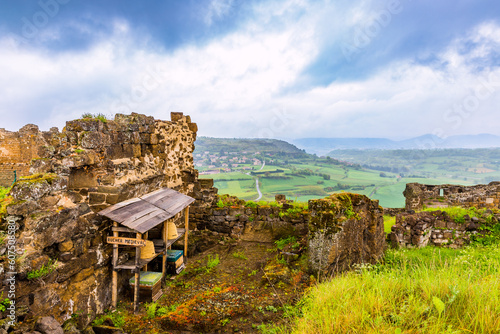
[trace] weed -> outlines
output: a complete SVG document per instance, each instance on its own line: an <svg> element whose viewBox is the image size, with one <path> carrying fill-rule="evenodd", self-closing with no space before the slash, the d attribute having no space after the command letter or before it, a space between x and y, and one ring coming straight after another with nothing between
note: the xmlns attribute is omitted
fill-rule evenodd
<svg viewBox="0 0 500 334"><path fill-rule="evenodd" d="M258 206L258 204L252 201L247 201L245 204L246 207L251 208L257 208Z"/></svg>
<svg viewBox="0 0 500 334"><path fill-rule="evenodd" d="M255 276L257 274L258 270L253 270L252 272L248 274L249 278L251 276Z"/></svg>
<svg viewBox="0 0 500 334"><path fill-rule="evenodd" d="M276 247L280 250L282 250L289 245L290 245L291 248L294 249L298 248L300 245L297 241L295 236L289 236L289 237L277 240L275 243Z"/></svg>
<svg viewBox="0 0 500 334"><path fill-rule="evenodd" d="M11 305L11 302L9 298L3 298L3 291L0 295L0 313L5 311L7 308L7 307Z"/></svg>
<svg viewBox="0 0 500 334"><path fill-rule="evenodd" d="M119 311L115 311L113 312L107 312L107 313L100 316L95 319L92 324L95 326L99 326L103 325L106 320L110 320L113 324L115 327L122 328L125 324L125 317Z"/></svg>
<svg viewBox="0 0 500 334"><path fill-rule="evenodd" d="M248 259L242 251L238 252L234 252L232 255L233 257L244 260L248 260Z"/></svg>
<svg viewBox="0 0 500 334"><path fill-rule="evenodd" d="M146 304L146 318L151 319L153 319L155 316L157 312L157 309L158 305L156 302L153 302Z"/></svg>
<svg viewBox="0 0 500 334"><path fill-rule="evenodd" d="M7 195L11 189L11 187L6 188L4 187L0 187L0 200L6 198Z"/></svg>
<svg viewBox="0 0 500 334"><path fill-rule="evenodd" d="M57 260L54 260L50 259L48 263L42 266L40 269L36 270L29 271L27 274L27 279L29 280L46 277L47 276L55 270L57 266Z"/></svg>
<svg viewBox="0 0 500 334"><path fill-rule="evenodd" d="M230 322L230 319L228 318L224 318L226 319L223 319L220 321L222 326L224 327L226 324Z"/></svg>
<svg viewBox="0 0 500 334"><path fill-rule="evenodd" d="M95 114L89 113L85 113L80 117L83 119L93 119L101 121L104 123L106 123L108 120L106 116L104 114L100 113Z"/></svg>
<svg viewBox="0 0 500 334"><path fill-rule="evenodd" d="M269 311L274 313L278 312L278 309L272 305L269 305L265 307L266 311Z"/></svg>
<svg viewBox="0 0 500 334"><path fill-rule="evenodd" d="M169 309L166 307L161 307L156 310L156 315L160 317L161 317L169 313Z"/></svg>
<svg viewBox="0 0 500 334"><path fill-rule="evenodd" d="M217 266L220 262L218 254L216 254L215 257L212 257L212 255L208 255L207 262L207 264L205 268L206 273L209 273L213 268Z"/></svg>

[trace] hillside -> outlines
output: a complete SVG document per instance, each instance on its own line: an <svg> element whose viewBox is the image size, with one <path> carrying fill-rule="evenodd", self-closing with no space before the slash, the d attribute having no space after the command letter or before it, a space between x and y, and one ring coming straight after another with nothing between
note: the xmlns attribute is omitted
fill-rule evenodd
<svg viewBox="0 0 500 334"><path fill-rule="evenodd" d="M450 136L446 138L441 138L430 134L399 141L383 138L302 138L293 140L292 143L298 147L305 150L309 153L314 153L319 155L323 155L333 150L354 149L436 149L440 148L444 149L449 148L487 148L500 147L500 137L491 134L463 135Z"/></svg>
<svg viewBox="0 0 500 334"><path fill-rule="evenodd" d="M202 137L198 137L196 141L194 154L207 152L214 153L221 153L227 155L232 152L235 153L251 154L258 153L264 154L265 153L270 153L274 154L279 153L284 153L298 156L305 155L304 151L285 141L273 139L255 139L233 138L222 138Z"/></svg>

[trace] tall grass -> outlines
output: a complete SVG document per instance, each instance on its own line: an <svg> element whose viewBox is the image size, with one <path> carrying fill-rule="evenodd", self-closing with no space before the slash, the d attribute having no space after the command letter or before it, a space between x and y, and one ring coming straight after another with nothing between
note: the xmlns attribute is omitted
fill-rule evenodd
<svg viewBox="0 0 500 334"><path fill-rule="evenodd" d="M315 287L303 301L301 308L302 316L294 318L292 329L283 326L265 330L269 333L299 333L303 334L336 333L500 333L500 249L499 244L481 248L470 247L460 250L429 248L409 250L388 250L384 264L373 266L367 265L359 266L357 270L342 275Z"/></svg>
<svg viewBox="0 0 500 334"><path fill-rule="evenodd" d="M426 208L421 211L426 211L430 212L439 210L441 211L445 211L456 223L464 223L465 221L464 215L468 215L471 217L480 217L487 218L493 216L490 214L486 214L487 208L478 209L474 207L465 208L461 207L454 206L456 207L448 207Z"/></svg>

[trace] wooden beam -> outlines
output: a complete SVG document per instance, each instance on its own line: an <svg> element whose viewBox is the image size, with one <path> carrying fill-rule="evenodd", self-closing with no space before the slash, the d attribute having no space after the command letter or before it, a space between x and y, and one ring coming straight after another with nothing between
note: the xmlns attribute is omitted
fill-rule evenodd
<svg viewBox="0 0 500 334"><path fill-rule="evenodd" d="M147 240L149 236L149 234L147 231L144 235L144 239L145 239ZM146 264L144 268L144 271L148 271L148 264Z"/></svg>
<svg viewBox="0 0 500 334"><path fill-rule="evenodd" d="M189 224L189 206L188 206L184 209L185 219L185 226L184 245L184 255L187 263L187 258L188 242Z"/></svg>
<svg viewBox="0 0 500 334"><path fill-rule="evenodd" d="M123 232L132 233L136 233L138 232L134 230L126 227L121 227L117 225L118 226L113 226L112 229L113 232Z"/></svg>
<svg viewBox="0 0 500 334"><path fill-rule="evenodd" d="M164 243L164 252L162 260L162 278L164 278L166 274L167 254L168 248L167 241L168 243L167 236L168 236L167 231L168 227L167 225L167 221L164 221L163 224L162 235L162 239Z"/></svg>
<svg viewBox="0 0 500 334"><path fill-rule="evenodd" d="M134 297L134 313L137 314L139 310L139 298L140 278L140 271L141 269L139 265L141 252L141 248L140 247L136 247L135 266L135 276ZM138 239L142 239L142 234L137 232L136 237Z"/></svg>
<svg viewBox="0 0 500 334"><path fill-rule="evenodd" d="M116 308L117 306L118 278L118 274L116 268L117 263L118 265L118 245L114 244L116 245L113 245L113 261L112 282L112 304L113 308ZM114 237L118 237L118 231L113 231L113 235ZM117 227L118 223L117 222L113 222L113 227Z"/></svg>

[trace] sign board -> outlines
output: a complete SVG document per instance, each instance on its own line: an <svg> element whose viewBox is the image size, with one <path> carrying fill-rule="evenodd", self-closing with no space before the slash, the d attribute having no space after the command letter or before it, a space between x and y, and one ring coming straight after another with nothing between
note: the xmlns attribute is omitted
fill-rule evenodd
<svg viewBox="0 0 500 334"><path fill-rule="evenodd" d="M107 239L107 243L114 244L130 246L139 247L143 247L146 245L146 241L141 239L128 238L122 237L114 237L108 236Z"/></svg>

